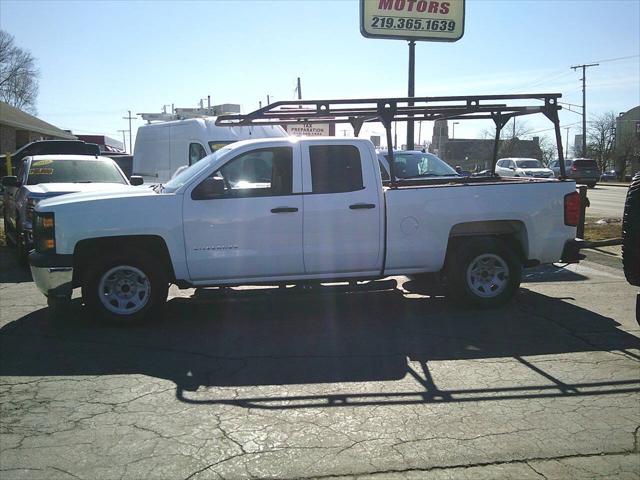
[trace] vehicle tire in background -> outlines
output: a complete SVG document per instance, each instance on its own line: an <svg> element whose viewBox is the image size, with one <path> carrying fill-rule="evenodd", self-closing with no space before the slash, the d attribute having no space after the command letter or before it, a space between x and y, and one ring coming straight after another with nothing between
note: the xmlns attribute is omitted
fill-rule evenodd
<svg viewBox="0 0 640 480"><path fill-rule="evenodd" d="M459 301L469 306L484 308L491 308L503 305L511 299L519 287L522 275L522 265L516 254L500 239L492 237L482 237L459 240L453 251L449 252L445 269L449 300Z"/></svg>
<svg viewBox="0 0 640 480"><path fill-rule="evenodd" d="M628 282L632 285L636 286L640 286L640 172L633 179L628 191L625 204L622 226L622 255L624 272Z"/></svg>
<svg viewBox="0 0 640 480"><path fill-rule="evenodd" d="M587 187L591 189L595 188L596 184L597 183L590 183L586 185L589 186Z"/></svg>
<svg viewBox="0 0 640 480"><path fill-rule="evenodd" d="M82 286L82 294L85 305L102 319L113 323L124 324L132 324L147 320L158 314L166 300L168 292L168 280L166 272L160 263L144 251L132 250L126 252L107 255L100 258L91 266L83 277Z"/></svg>

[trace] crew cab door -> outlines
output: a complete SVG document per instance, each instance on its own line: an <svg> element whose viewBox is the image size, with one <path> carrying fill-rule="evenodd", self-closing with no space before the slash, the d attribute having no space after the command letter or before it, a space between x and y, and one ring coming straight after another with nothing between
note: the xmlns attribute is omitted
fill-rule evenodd
<svg viewBox="0 0 640 480"><path fill-rule="evenodd" d="M346 276L350 273L366 273L374 275L380 272L383 258L382 237L384 212L380 203L382 193L377 161L367 149L355 144L323 143L319 140L304 142L303 147L304 209L303 242L305 271L308 275L321 274Z"/></svg>
<svg viewBox="0 0 640 480"><path fill-rule="evenodd" d="M224 191L204 196L199 192L206 190L206 179L185 195L183 213L186 256L190 276L193 281L252 279L256 280L304 274L302 247L302 226L303 210L301 188L300 147L284 141L282 145L251 149L232 158L207 178L224 184Z"/></svg>

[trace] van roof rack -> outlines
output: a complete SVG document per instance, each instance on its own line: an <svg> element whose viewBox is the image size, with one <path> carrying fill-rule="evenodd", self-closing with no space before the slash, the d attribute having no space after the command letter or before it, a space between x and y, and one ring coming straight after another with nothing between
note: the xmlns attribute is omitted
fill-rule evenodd
<svg viewBox="0 0 640 480"><path fill-rule="evenodd" d="M493 120L496 126L491 173L495 174L500 134L502 129L510 119L520 116L542 113L554 124L558 155L560 161L561 179L566 177L558 112L562 108L559 104L560 93L540 93L534 94L478 95L425 97L400 97L322 100L300 100L278 101L246 114L220 115L216 121L216 125L224 126L285 125L297 123L323 123L329 121L337 123L350 123L357 137L364 123L369 122L381 122L386 130L387 145L392 145L392 123L400 121L470 120L487 119ZM397 186L394 173L393 150L389 152L391 187Z"/></svg>

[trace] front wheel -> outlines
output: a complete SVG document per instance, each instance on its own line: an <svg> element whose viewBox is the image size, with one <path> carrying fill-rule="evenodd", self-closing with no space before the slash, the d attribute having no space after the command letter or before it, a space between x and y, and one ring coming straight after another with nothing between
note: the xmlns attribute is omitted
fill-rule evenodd
<svg viewBox="0 0 640 480"><path fill-rule="evenodd" d="M88 308L106 321L123 324L130 324L149 319L158 314L167 297L168 291L168 282L167 275L162 267L142 250L123 255L110 255L102 258L89 270L83 282L82 289L83 300Z"/></svg>
<svg viewBox="0 0 640 480"><path fill-rule="evenodd" d="M483 308L491 308L505 304L511 299L519 287L522 274L522 265L518 258L513 252L503 241L493 238L477 238L463 241L457 245L454 251L449 255L446 270L447 285L450 299L463 302L468 305Z"/></svg>

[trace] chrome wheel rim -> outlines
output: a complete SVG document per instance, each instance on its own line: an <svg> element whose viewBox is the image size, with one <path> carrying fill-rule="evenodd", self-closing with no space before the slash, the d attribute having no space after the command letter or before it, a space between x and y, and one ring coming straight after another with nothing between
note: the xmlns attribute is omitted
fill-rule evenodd
<svg viewBox="0 0 640 480"><path fill-rule="evenodd" d="M474 258L470 263L466 272L466 278L469 289L476 295L483 298L492 298L498 296L507 288L509 281L509 268L504 259L497 255L493 254L483 254Z"/></svg>
<svg viewBox="0 0 640 480"><path fill-rule="evenodd" d="M120 265L112 268L103 274L99 282L98 291L99 298L103 306L110 312L119 315L130 315L136 313L146 306L149 301L151 289L150 281L144 272L135 267L127 265Z"/></svg>

